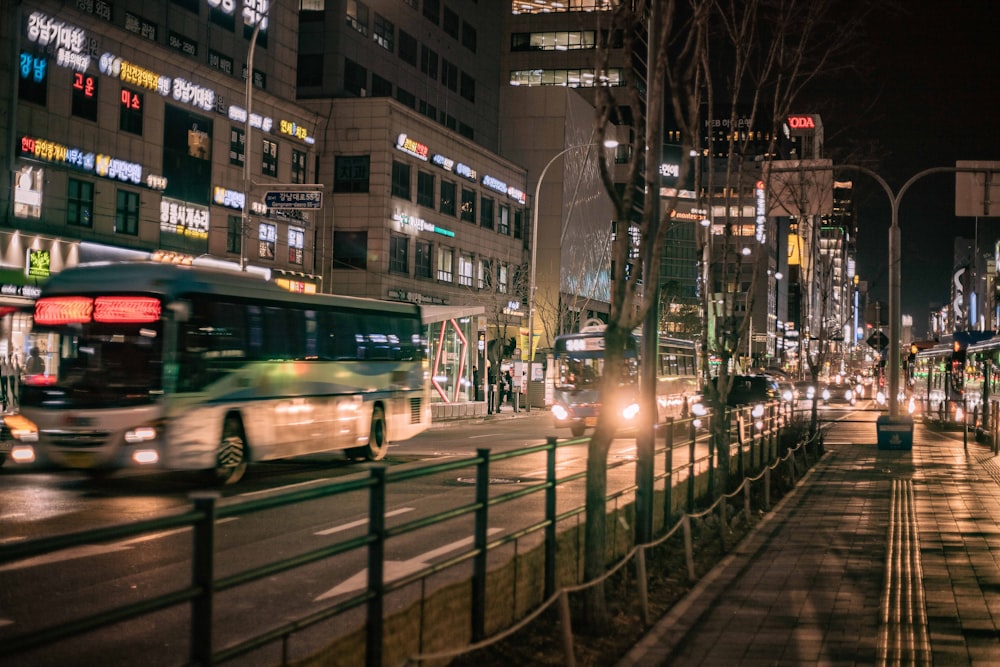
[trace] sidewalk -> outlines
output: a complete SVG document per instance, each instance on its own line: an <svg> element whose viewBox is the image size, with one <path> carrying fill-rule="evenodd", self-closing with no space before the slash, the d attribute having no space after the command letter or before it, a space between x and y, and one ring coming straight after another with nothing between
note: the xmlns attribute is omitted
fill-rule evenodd
<svg viewBox="0 0 1000 667"><path fill-rule="evenodd" d="M828 446L826 455L739 546L708 575L619 662L619 667L663 665L717 666L902 664L967 665L1000 665L1000 466L987 447L971 442L965 451L960 435L934 432L917 423L913 451L881 451L872 443Z"/></svg>

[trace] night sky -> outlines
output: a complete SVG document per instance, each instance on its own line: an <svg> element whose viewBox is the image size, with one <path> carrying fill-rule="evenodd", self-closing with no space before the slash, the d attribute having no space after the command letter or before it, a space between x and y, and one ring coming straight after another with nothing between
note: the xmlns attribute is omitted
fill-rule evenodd
<svg viewBox="0 0 1000 667"><path fill-rule="evenodd" d="M843 77L823 92L835 96L824 104L817 95L817 110L824 120L827 155L862 144L878 162L870 165L896 193L907 180L926 168L955 166L957 160L1000 161L1000 42L995 31L1000 27L1000 3L993 0L908 0L898 13L875 12L867 24L870 59L858 64L862 71ZM902 198L899 213L902 247L902 313L913 315L915 337L924 336L930 305L941 305L948 300L955 237L975 238L976 219L954 216L954 174L930 175L916 181ZM891 212L886 193L869 177L858 173L841 175L854 179L859 207L858 274L869 283L874 298L888 302L888 233ZM1000 218L979 218L978 231L982 251L1000 236Z"/></svg>

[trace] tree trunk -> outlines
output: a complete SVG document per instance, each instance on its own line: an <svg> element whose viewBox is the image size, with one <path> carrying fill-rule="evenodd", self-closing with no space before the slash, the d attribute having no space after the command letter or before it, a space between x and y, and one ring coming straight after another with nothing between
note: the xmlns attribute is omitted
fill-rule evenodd
<svg viewBox="0 0 1000 667"><path fill-rule="evenodd" d="M606 567L605 559L607 550L606 537L607 509L607 468L606 464L612 436L602 434L599 428L594 434L588 446L588 462L586 474L584 580L595 581L603 577ZM588 631L599 635L607 632L610 622L606 601L604 580L586 589L584 621Z"/></svg>

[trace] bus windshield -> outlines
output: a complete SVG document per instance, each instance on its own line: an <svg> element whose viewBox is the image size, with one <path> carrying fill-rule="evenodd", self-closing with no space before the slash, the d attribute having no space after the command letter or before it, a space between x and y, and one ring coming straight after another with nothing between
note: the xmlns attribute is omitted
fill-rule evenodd
<svg viewBox="0 0 1000 667"><path fill-rule="evenodd" d="M56 330L58 357L47 375L27 376L22 404L31 405L60 405L77 408L127 406L148 403L162 392L162 346L159 323L141 326L113 326L92 324Z"/></svg>
<svg viewBox="0 0 1000 667"><path fill-rule="evenodd" d="M605 359L601 357L561 357L556 360L557 368L555 379L555 386L560 389L584 389L597 388L604 371ZM638 375L637 360L633 358L625 358L625 368L621 383L623 385L635 383Z"/></svg>

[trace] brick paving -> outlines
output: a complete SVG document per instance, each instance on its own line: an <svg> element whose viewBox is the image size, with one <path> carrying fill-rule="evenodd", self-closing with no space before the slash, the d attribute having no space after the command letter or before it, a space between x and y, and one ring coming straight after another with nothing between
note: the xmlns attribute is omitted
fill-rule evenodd
<svg viewBox="0 0 1000 667"><path fill-rule="evenodd" d="M933 432L918 422L912 451L885 451L876 449L874 423L864 428L836 426L827 439L827 453L757 527L619 662L619 667L666 665L730 666L869 665L1000 665L1000 463L986 446L973 442L963 445L962 433Z"/></svg>

